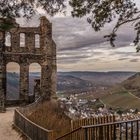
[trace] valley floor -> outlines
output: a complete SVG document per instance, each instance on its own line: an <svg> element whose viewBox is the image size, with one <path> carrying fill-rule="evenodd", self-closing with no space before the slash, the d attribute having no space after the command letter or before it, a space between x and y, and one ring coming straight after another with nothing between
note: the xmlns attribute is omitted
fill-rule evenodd
<svg viewBox="0 0 140 140"><path fill-rule="evenodd" d="M14 110L16 108L7 108L7 109L6 113L0 113L0 140L10 140L8 139L13 140L21 140L23 139L19 136L21 135L17 133L12 127L13 122Z"/></svg>

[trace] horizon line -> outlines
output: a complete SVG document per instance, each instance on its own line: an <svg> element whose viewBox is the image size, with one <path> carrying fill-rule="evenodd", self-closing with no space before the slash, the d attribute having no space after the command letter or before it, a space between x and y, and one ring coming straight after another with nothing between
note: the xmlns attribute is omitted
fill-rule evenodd
<svg viewBox="0 0 140 140"><path fill-rule="evenodd" d="M79 71L57 71L57 73L61 73L74 72L96 72L100 73L105 72L103 73L114 72L132 72L136 73L140 72L140 71L122 71L124 70L120 71L115 70L111 71L113 70L109 71L86 71L88 70L84 71L83 70ZM9 73L19 73L21 72L8 71L10 72L6 72ZM28 72L31 73L42 73L38 71L33 71L35 72Z"/></svg>

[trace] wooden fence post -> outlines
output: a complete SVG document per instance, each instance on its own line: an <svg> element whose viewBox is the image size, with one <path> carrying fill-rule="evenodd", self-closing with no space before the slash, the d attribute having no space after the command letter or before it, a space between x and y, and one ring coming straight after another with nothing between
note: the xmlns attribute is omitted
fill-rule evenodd
<svg viewBox="0 0 140 140"><path fill-rule="evenodd" d="M48 133L48 140L56 140L55 136L53 131L52 131Z"/></svg>

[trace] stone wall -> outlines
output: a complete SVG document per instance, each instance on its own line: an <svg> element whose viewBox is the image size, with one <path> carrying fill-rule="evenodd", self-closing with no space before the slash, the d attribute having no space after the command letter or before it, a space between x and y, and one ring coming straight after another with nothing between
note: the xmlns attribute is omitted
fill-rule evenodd
<svg viewBox="0 0 140 140"><path fill-rule="evenodd" d="M1 51L3 57L4 58L0 57L3 61L3 62L0 67L0 77L4 77L5 78L0 78L0 95L5 95L6 98L6 65L10 62L15 62L19 64L20 66L20 100L25 100L27 103L29 100L29 68L30 64L35 63L36 63L40 64L41 68L41 78L40 87L42 95L45 100L51 99L51 97L55 95L56 91L56 46L52 38L52 24L48 21L46 17L41 17L40 20L40 26L38 27L21 27L17 24L15 23L13 28L7 31L10 36L11 39L9 40L11 45L7 46L4 44L6 36L0 38L0 48L3 48L3 51ZM41 45L37 48L35 46L36 41L35 40L35 36L38 35L39 37L39 43L37 43ZM22 46L21 45L21 34L24 35L25 40L24 44L26 45ZM1 31L0 34L4 33L3 35L7 34L6 33Z"/></svg>
<svg viewBox="0 0 140 140"><path fill-rule="evenodd" d="M4 104L5 102L5 84L4 84L6 79L5 78L5 70L4 59L3 55L4 49L4 38L5 40L4 36L5 34L2 30L0 33L0 112L4 112L5 110Z"/></svg>
<svg viewBox="0 0 140 140"><path fill-rule="evenodd" d="M34 81L35 83L34 88L34 92L35 100L37 100L40 96L41 98L41 90L40 83L40 79L35 79Z"/></svg>

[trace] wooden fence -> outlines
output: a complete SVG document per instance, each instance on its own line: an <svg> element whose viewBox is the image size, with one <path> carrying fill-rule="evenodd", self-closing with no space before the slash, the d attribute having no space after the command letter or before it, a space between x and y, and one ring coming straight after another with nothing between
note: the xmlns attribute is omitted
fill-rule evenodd
<svg viewBox="0 0 140 140"><path fill-rule="evenodd" d="M113 115L109 115L107 116L102 116L90 118L81 119L77 120L72 120L71 123L71 127L72 131L82 126L93 125L101 124L115 122L115 116Z"/></svg>
<svg viewBox="0 0 140 140"><path fill-rule="evenodd" d="M71 121L68 126L68 123L63 130L63 128L59 129L59 128L54 131L54 134L56 139L66 134L67 133L68 133L81 127L81 126L94 125L108 123L115 122L115 117L114 115L111 115L107 116L103 116L97 117L87 118L75 120L71 120ZM57 129L57 125L56 123L56 127ZM76 132L75 134L77 135Z"/></svg>
<svg viewBox="0 0 140 140"><path fill-rule="evenodd" d="M15 126L21 130L26 136L33 140L52 140L59 139L58 137L62 137L60 135L58 136L56 134L56 132L51 131L53 130L48 130L34 123L26 117L25 112L25 110L20 108L15 110L14 122ZM84 134L85 134L83 129L78 130L80 131L75 131L77 130L83 126L94 125L108 123L115 122L115 116L111 116L105 116L92 118L88 118L76 120L72 120L70 126L65 126L68 127L69 127L71 132L75 132L71 134L73 135L69 137L64 140L74 140L73 138L77 137L76 138L76 140L84 140ZM106 131L110 131L110 136L114 128L107 128ZM100 131L100 130L97 129L96 131L96 135L99 135ZM65 135L65 132L64 134L62 129L61 131L61 134ZM28 109L26 109L26 114L28 111ZM30 111L30 106L29 109ZM90 131L89 132L90 134Z"/></svg>
<svg viewBox="0 0 140 140"><path fill-rule="evenodd" d="M134 120L122 121L109 123L93 125L86 126L82 126L77 129L74 130L69 133L66 134L61 137L60 137L55 140L139 140L140 138L140 119L138 119Z"/></svg>
<svg viewBox="0 0 140 140"><path fill-rule="evenodd" d="M114 123L115 121L115 117L114 115L110 115L108 116L102 116L90 118L88 118L71 121L71 132L64 135L61 137L55 139L58 140L85 140L85 130L81 128L84 126L90 126L94 125L110 123ZM104 126L103 131L101 129L97 128L93 131L93 129L88 129L88 136L89 134L88 140L92 140L93 136L93 132L95 135L94 140L104 140L99 138L101 137L99 136L102 136L102 138L107 135L109 135L108 139L105 140L112 140L113 135L114 127L105 127Z"/></svg>
<svg viewBox="0 0 140 140"><path fill-rule="evenodd" d="M15 111L14 121L14 125L19 129L20 129L20 131L30 139L33 140L54 140L53 132L52 130L48 130L34 123L28 119L17 109Z"/></svg>
<svg viewBox="0 0 140 140"><path fill-rule="evenodd" d="M29 139L34 140L113 140L117 139L120 140L124 139L127 140L131 139L134 140L139 140L140 136L140 119L125 121L115 122L115 116L105 116L93 118L89 118L79 120L71 121L71 125L68 127L71 127L71 131L64 135L56 138L54 134L55 134L55 132L51 130L48 130L34 123L28 119L27 119L25 114L23 112L19 112L22 111L17 109L15 111L14 122L15 126L19 129L20 129L22 133L26 135Z"/></svg>

